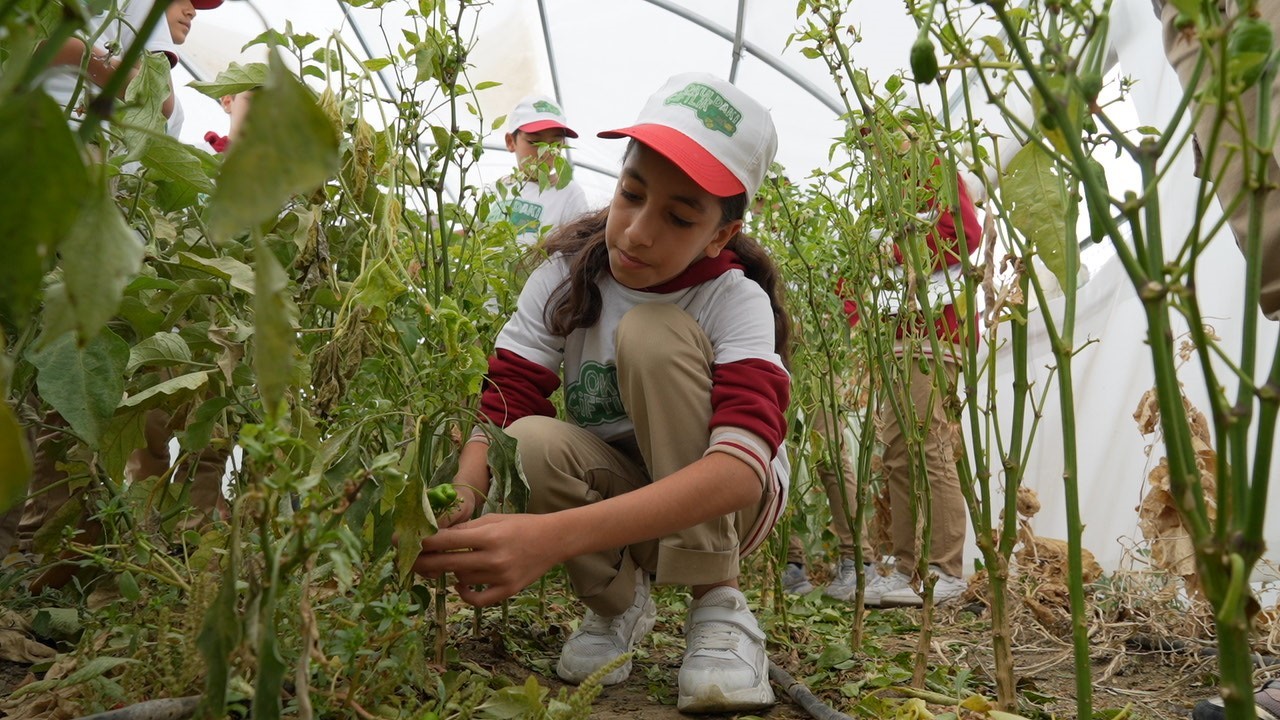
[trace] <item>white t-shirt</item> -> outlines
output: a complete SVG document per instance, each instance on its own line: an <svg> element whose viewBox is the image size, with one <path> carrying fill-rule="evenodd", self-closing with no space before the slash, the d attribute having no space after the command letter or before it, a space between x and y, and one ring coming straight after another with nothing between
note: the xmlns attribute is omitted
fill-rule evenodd
<svg viewBox="0 0 1280 720"><path fill-rule="evenodd" d="M539 240L542 228L553 228L575 218L589 210L585 194L579 185L572 181L563 189L548 187L544 192L535 181L516 181L511 178L505 178L499 182L507 188L507 197L496 201L491 207L488 222L508 220L516 227L517 239L523 246L531 246Z"/></svg>
<svg viewBox="0 0 1280 720"><path fill-rule="evenodd" d="M120 0L117 17L111 17L107 11L91 18L85 34L85 38L94 38L94 45L101 50L110 45L119 45L115 50L117 56L124 53L137 37L136 33L153 6L155 0ZM64 110L71 101L77 85L79 67L71 66L59 66L48 69L41 86ZM167 21L163 17L144 46L148 52L162 52L169 56L171 65L176 64L178 56L178 46L173 42ZM184 116L175 94L174 110L168 121L166 131L173 137L178 137ZM86 78L82 86L71 114L71 119L74 124L82 117L86 91L97 90Z"/></svg>

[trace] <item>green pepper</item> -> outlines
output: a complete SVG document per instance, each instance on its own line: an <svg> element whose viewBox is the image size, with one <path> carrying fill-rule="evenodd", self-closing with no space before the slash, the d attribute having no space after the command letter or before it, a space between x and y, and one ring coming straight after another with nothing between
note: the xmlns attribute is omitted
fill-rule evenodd
<svg viewBox="0 0 1280 720"><path fill-rule="evenodd" d="M438 515L451 508L457 500L458 496L457 492L454 486L446 483L432 487L427 492L427 496L428 502L433 512Z"/></svg>
<svg viewBox="0 0 1280 720"><path fill-rule="evenodd" d="M938 75L939 65L934 46L932 42L927 35L921 34L913 44L910 51L910 66L916 83L927 84L933 81Z"/></svg>
<svg viewBox="0 0 1280 720"><path fill-rule="evenodd" d="M1231 79L1240 83L1242 89L1250 87L1258 81L1271 54L1273 43L1273 32L1269 23L1252 17L1245 17L1237 20L1228 34L1228 72Z"/></svg>

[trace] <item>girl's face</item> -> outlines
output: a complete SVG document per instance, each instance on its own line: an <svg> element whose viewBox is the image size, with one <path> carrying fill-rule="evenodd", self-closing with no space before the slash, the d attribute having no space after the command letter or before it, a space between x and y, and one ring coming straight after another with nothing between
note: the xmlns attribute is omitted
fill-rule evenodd
<svg viewBox="0 0 1280 720"><path fill-rule="evenodd" d="M566 132L561 128L549 128L531 133L523 131L508 133L505 137L507 149L517 157L517 164L521 171L531 176L536 176L540 164L549 171L560 148L564 146L566 139Z"/></svg>
<svg viewBox="0 0 1280 720"><path fill-rule="evenodd" d="M186 39L191 29L192 23L196 15L196 10L191 0L173 0L166 10L166 18L174 44L182 44Z"/></svg>
<svg viewBox="0 0 1280 720"><path fill-rule="evenodd" d="M716 257L742 227L741 219L722 224L721 199L703 189L671 161L640 143L635 143L625 160L616 190L610 205L605 232L610 268L615 279L629 288L640 289L656 286L674 279L695 262L705 257Z"/></svg>

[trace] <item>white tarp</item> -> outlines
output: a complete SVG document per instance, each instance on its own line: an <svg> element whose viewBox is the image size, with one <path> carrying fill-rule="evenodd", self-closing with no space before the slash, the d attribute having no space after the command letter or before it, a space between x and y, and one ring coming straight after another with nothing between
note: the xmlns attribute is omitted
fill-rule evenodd
<svg viewBox="0 0 1280 720"><path fill-rule="evenodd" d="M738 0L703 0L679 3L635 0L545 0L540 3L499 0L481 11L469 79L504 83L479 94L480 110L487 121L505 114L521 95L536 92L558 96L581 138L573 143L572 158L592 204L603 204L610 194L623 143L595 139L595 132L630 122L647 96L669 75L694 69L729 77L772 109L780 138L778 160L793 178L803 178L812 168L827 166L829 145L841 131L834 84L822 62L805 59L787 39L796 27L793 3L760 0L742 1L743 52L735 71L733 34L740 10ZM1152 439L1141 437L1131 416L1142 394L1153 384L1143 311L1119 263L1104 252L1092 252L1092 277L1080 291L1077 342L1097 340L1075 358L1077 426L1084 542L1106 569L1117 568L1141 541L1136 510L1146 490L1145 477L1162 452L1146 453ZM1161 50L1160 27L1147 0L1114 0L1111 31L1122 73L1137 79L1131 108L1136 124L1162 127L1183 93ZM270 27L313 33L323 40L335 32L353 49L368 41L377 55L401 41L400 4L391 3L384 11L355 8L347 15L336 0L263 0L257 4ZM247 3L232 1L215 11L201 12L183 53L198 76L211 79L232 60L261 59L261 47L242 53L241 46L264 28ZM916 29L900 3L854 2L848 17L863 39L853 47L853 61L877 83L905 64ZM1033 523L1038 534L1065 539L1061 421L1056 390L1048 396L1025 482L1038 491L1044 508ZM1205 311L1229 350L1238 347L1241 303L1243 262L1226 231L1202 260L1198 282ZM1175 242L1195 192L1188 149L1171 175L1188 181L1162 184L1165 236ZM206 130L226 131L226 120L214 102L186 88L181 95L187 111L186 139L197 145ZM1053 360L1043 335L1033 338L1031 362L1034 379L1043 386ZM502 149L487 153L477 183L491 181L509 170L512 157ZM1193 361L1181 370L1192 402L1207 411L1201 377ZM1272 494L1268 546L1280 549L1276 492ZM1276 324L1263 321L1262 348L1275 342ZM1001 387L1009 388L1008 359L1003 356ZM489 144L501 148L501 135L494 133ZM937 107L936 90L925 101ZM699 19L730 37L697 24ZM965 557L978 556L971 545Z"/></svg>

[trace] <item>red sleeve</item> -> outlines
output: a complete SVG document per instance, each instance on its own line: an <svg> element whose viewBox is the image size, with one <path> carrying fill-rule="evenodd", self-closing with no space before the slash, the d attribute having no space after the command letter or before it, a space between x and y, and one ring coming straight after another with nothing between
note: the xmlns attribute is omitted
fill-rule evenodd
<svg viewBox="0 0 1280 720"><path fill-rule="evenodd" d="M736 362L716 365L712 373L712 416L709 427L735 427L750 431L771 445L775 452L781 445L786 432L785 412L789 404L790 392L790 378L782 368L769 361L761 359L747 359Z"/></svg>
<svg viewBox="0 0 1280 720"><path fill-rule="evenodd" d="M957 176L957 204L961 220L964 237L961 244L955 221L955 214L951 208L941 211L936 227L936 232L928 240L930 248L938 259L935 269L940 269L946 265L954 265L961 262L960 247L966 248L965 255L971 254L980 247L982 228L978 216L976 207L971 198L963 178ZM944 247L940 250L938 246L938 238L942 238Z"/></svg>
<svg viewBox="0 0 1280 720"><path fill-rule="evenodd" d="M555 417L555 410L548 398L560 386L560 378L557 373L507 350L499 349L489 360L489 369L481 395L480 410L483 415L499 427L505 428L520 418L532 415Z"/></svg>

